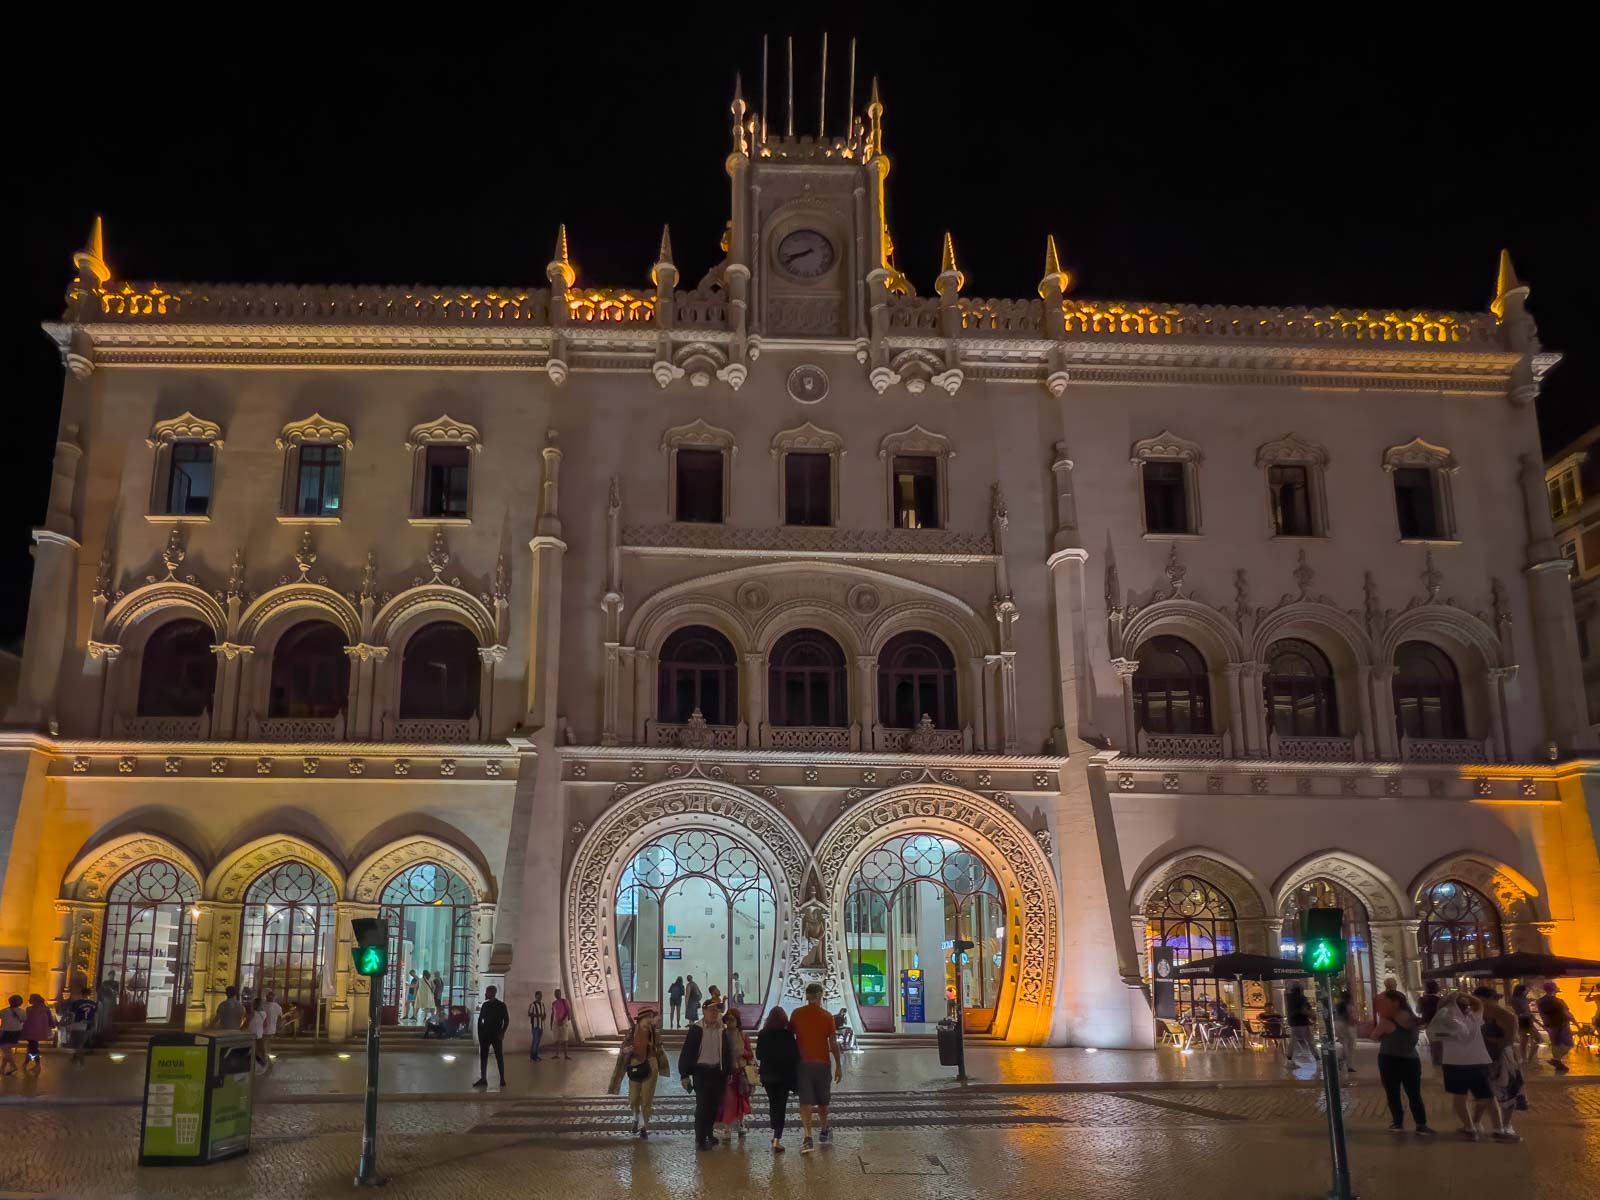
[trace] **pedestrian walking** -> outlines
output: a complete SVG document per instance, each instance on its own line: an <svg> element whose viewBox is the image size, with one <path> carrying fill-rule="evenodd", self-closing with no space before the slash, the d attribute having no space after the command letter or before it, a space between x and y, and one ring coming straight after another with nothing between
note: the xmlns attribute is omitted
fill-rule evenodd
<svg viewBox="0 0 1600 1200"><path fill-rule="evenodd" d="M239 987L230 985L226 988L224 1000L218 1005L208 1027L237 1033L243 1026L245 1021L245 1009L239 998Z"/></svg>
<svg viewBox="0 0 1600 1200"><path fill-rule="evenodd" d="M747 1119L751 1111L750 1098L754 1088L755 1056L749 1037L742 1028L742 1020L737 1009L730 1006L724 1019L724 1025L734 1049L734 1059L725 1085L717 1123L726 1130L728 1136L743 1140L747 1133Z"/></svg>
<svg viewBox="0 0 1600 1200"><path fill-rule="evenodd" d="M254 1051L255 1063L259 1069L265 1070L268 1065L265 1049L266 1037L265 1030L266 1016L264 999L258 995L252 1003L248 1016L246 1028L254 1040Z"/></svg>
<svg viewBox="0 0 1600 1200"><path fill-rule="evenodd" d="M1550 1056L1552 1068L1559 1073L1567 1073L1570 1069L1564 1061L1574 1046L1573 1026L1574 1020L1567 1003L1559 997L1557 984L1548 980L1543 986L1543 993L1537 1001L1537 1009L1550 1041Z"/></svg>
<svg viewBox="0 0 1600 1200"><path fill-rule="evenodd" d="M26 1013L20 993L9 996L7 1007L0 1010L0 1077L16 1074L18 1069L14 1057L15 1047L21 1039L26 1019Z"/></svg>
<svg viewBox="0 0 1600 1200"><path fill-rule="evenodd" d="M679 1072L684 1088L695 1095L695 1134L697 1151L709 1150L718 1143L713 1130L735 1054L734 1044L724 1025L720 1008L716 1003L708 1001L703 1007L701 1019L689 1028L679 1058Z"/></svg>
<svg viewBox="0 0 1600 1200"><path fill-rule="evenodd" d="M476 1031L480 1052L480 1075L472 1086L479 1088L487 1088L487 1064L491 1050L496 1062L501 1088L506 1087L503 1047L503 1040L510 1023L509 1011L506 1005L497 998L498 988L490 984L484 991L485 998L479 1008Z"/></svg>
<svg viewBox="0 0 1600 1200"><path fill-rule="evenodd" d="M822 1006L823 985L814 982L806 987L806 1004L799 1008L790 1019L798 1050L797 1084L803 1132L802 1153L811 1153L817 1144L828 1146L832 1140L829 1112L831 1085L842 1080L842 1056L837 1038L834 1018ZM812 1135L812 1115L814 1108L819 1113L820 1127L815 1144ZM834 1066L830 1077L829 1068L830 1055Z"/></svg>
<svg viewBox="0 0 1600 1200"><path fill-rule="evenodd" d="M1433 1136L1434 1131L1427 1123L1426 1110L1421 1091L1422 1064L1417 1046L1422 1024L1406 996L1395 988L1379 994L1373 1006L1377 1015L1378 1055L1377 1059L1379 1078L1387 1099L1391 1115L1390 1133L1402 1134L1405 1130L1401 1093L1403 1088L1418 1136Z"/></svg>
<svg viewBox="0 0 1600 1200"><path fill-rule="evenodd" d="M1301 985L1295 983L1286 990L1285 1003L1287 1022L1291 1036L1286 1048L1289 1066L1296 1066L1298 1059L1298 1052L1302 1047L1315 1062L1316 1054L1312 1035L1313 1017L1310 1003Z"/></svg>
<svg viewBox="0 0 1600 1200"><path fill-rule="evenodd" d="M80 989L79 998L68 1006L68 1022L69 1044L73 1051L71 1061L74 1066L83 1066L85 1055L91 1045L93 1027L98 1006L89 987L85 986Z"/></svg>
<svg viewBox="0 0 1600 1200"><path fill-rule="evenodd" d="M685 989L685 1014L688 1021L692 1026L700 1019L702 992L691 973L687 978Z"/></svg>
<svg viewBox="0 0 1600 1200"><path fill-rule="evenodd" d="M670 986L668 990L670 1009L670 1027L675 1029L681 1027L685 988L682 976L678 976Z"/></svg>
<svg viewBox="0 0 1600 1200"><path fill-rule="evenodd" d="M26 1044L25 1069L37 1077L43 1068L39 1042L48 1040L58 1023L41 995L34 993L29 995L29 1003L26 1011L20 1040Z"/></svg>
<svg viewBox="0 0 1600 1200"><path fill-rule="evenodd" d="M265 993L265 1002L263 1006L263 1032L261 1042L268 1069L272 1069L273 1058L271 1041L278 1033L285 1009L276 999L274 989L268 989Z"/></svg>
<svg viewBox="0 0 1600 1200"><path fill-rule="evenodd" d="M1533 998L1526 984L1518 983L1513 990L1510 999L1510 1007L1517 1021L1520 1059L1525 1063L1533 1061L1536 1056L1537 1040L1533 1014Z"/></svg>
<svg viewBox="0 0 1600 1200"><path fill-rule="evenodd" d="M618 1095L623 1075L629 1080L629 1104L633 1117L635 1137L646 1140L658 1079L671 1068L660 1042L658 1015L653 1008L643 1008L626 1034L608 1088L608 1094Z"/></svg>
<svg viewBox="0 0 1600 1200"><path fill-rule="evenodd" d="M1489 986L1479 986L1472 994L1482 1002L1483 1034L1485 1045L1491 1057L1490 1081L1505 1129L1513 1132L1513 1113L1520 1105L1527 1106L1522 1087L1524 1083L1518 1046L1518 1029L1514 1013L1498 1004L1499 995Z"/></svg>
<svg viewBox="0 0 1600 1200"><path fill-rule="evenodd" d="M788 1097L796 1089L799 1058L799 1049L785 1010L776 1006L768 1014L756 1043L756 1053L759 1064L759 1076L769 1101L769 1120L772 1133L772 1150L776 1153L785 1152L782 1142Z"/></svg>
<svg viewBox="0 0 1600 1200"><path fill-rule="evenodd" d="M530 1061L542 1061L540 1053L548 1011L543 999L541 990L536 990L533 998L528 1007L528 1016L530 1023Z"/></svg>
<svg viewBox="0 0 1600 1200"><path fill-rule="evenodd" d="M738 972L733 972L731 976L728 995L730 1006L738 1006L744 1004L744 990Z"/></svg>
<svg viewBox="0 0 1600 1200"><path fill-rule="evenodd" d="M1481 999L1455 991L1442 999L1434 1019L1428 1027L1430 1041L1437 1039L1442 1045L1441 1055L1445 1090L1452 1096L1455 1111L1461 1123L1458 1132L1464 1139L1476 1141L1480 1136L1480 1123L1486 1115L1492 1127L1494 1140L1512 1142L1521 1140L1519 1135L1506 1129L1500 1106L1495 1101L1490 1072L1492 1060L1484 1041ZM1469 1107L1468 1096L1477 1103Z"/></svg>
<svg viewBox="0 0 1600 1200"><path fill-rule="evenodd" d="M1341 1054L1344 1059L1346 1072L1352 1075L1356 1073L1357 1021L1352 994L1348 989L1342 989L1334 1006L1333 1015L1335 1035Z"/></svg>

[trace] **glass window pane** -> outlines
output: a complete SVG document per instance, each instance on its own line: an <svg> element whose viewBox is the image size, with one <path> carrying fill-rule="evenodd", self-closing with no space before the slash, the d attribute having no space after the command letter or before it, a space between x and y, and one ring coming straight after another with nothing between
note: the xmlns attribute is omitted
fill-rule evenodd
<svg viewBox="0 0 1600 1200"><path fill-rule="evenodd" d="M468 490L470 482L470 449L463 445L430 446L426 452L423 515L453 518L468 517Z"/></svg>
<svg viewBox="0 0 1600 1200"><path fill-rule="evenodd" d="M676 451L676 519L681 522L708 523L721 523L723 519L723 453L719 450L702 450L680 449Z"/></svg>

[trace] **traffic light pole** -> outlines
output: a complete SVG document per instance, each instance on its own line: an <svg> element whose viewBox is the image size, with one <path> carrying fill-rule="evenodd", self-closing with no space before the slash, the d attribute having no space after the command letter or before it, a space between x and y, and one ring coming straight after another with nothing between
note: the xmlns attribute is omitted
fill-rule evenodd
<svg viewBox="0 0 1600 1200"><path fill-rule="evenodd" d="M1328 1195L1330 1200L1357 1200L1352 1189L1340 1094L1339 1069L1333 1022L1332 993L1338 976L1331 974L1318 974L1317 979L1323 1030L1321 1061L1329 1129L1332 1170L1332 1187Z"/></svg>
<svg viewBox="0 0 1600 1200"><path fill-rule="evenodd" d="M381 1187L387 1180L377 1172L377 1108L379 1080L380 1007L383 975L368 977L369 997L369 1016L366 1041L367 1069L362 1146L358 1171L353 1183L358 1187Z"/></svg>

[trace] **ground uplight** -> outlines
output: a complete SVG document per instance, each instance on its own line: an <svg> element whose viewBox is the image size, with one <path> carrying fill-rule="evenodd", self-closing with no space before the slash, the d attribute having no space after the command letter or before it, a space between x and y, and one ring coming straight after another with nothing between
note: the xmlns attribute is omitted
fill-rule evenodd
<svg viewBox="0 0 1600 1200"><path fill-rule="evenodd" d="M338 1060L347 1061L351 1059L352 1055L347 1052L342 1052L337 1055Z"/></svg>
<svg viewBox="0 0 1600 1200"><path fill-rule="evenodd" d="M447 1063L453 1063L457 1060L457 1056L453 1054L442 1054L441 1059Z"/></svg>
<svg viewBox="0 0 1600 1200"><path fill-rule="evenodd" d="M108 1056L111 1062L121 1062L125 1060L127 1056L125 1053L112 1053Z"/></svg>

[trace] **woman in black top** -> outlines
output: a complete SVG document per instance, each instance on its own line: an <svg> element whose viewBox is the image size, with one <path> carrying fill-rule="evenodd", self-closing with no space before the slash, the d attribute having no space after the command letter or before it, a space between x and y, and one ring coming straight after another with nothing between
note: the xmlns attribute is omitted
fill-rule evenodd
<svg viewBox="0 0 1600 1200"><path fill-rule="evenodd" d="M774 1008L769 1012L756 1043L760 1077L769 1099L770 1120L773 1133L773 1152L783 1152L782 1137L789 1093L797 1086L799 1055L796 1037L790 1028L786 1012L781 1008Z"/></svg>

